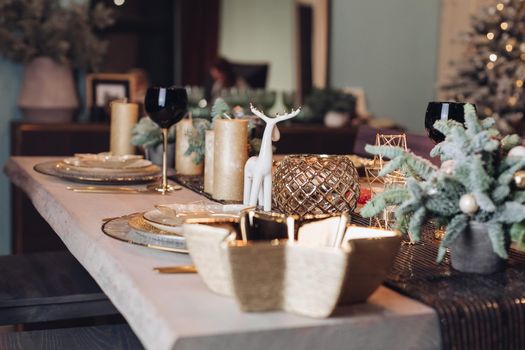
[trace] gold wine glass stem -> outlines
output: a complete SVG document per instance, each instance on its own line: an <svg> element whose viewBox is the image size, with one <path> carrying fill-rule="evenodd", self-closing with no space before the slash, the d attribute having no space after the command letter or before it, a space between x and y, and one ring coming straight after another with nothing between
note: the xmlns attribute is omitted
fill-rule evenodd
<svg viewBox="0 0 525 350"><path fill-rule="evenodd" d="M167 191L168 186L167 185L167 151L168 133L168 129L166 128L162 128L163 140L163 153L162 174L162 191L163 193Z"/></svg>

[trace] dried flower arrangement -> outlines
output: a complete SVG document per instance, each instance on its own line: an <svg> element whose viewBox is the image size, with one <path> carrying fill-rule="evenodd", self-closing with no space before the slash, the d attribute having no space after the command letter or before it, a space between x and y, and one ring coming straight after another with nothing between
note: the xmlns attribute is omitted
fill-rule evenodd
<svg viewBox="0 0 525 350"><path fill-rule="evenodd" d="M49 57L58 63L69 64L74 68L89 70L97 70L107 49L107 43L96 36L96 30L104 29L114 23L112 11L100 2L89 10L87 5L72 3L64 6L60 0L0 0L0 55L17 62L26 63L37 57Z"/></svg>

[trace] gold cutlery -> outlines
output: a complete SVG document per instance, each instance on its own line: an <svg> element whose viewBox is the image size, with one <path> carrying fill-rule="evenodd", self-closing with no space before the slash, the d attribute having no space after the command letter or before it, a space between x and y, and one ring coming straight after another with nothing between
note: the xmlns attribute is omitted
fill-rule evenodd
<svg viewBox="0 0 525 350"><path fill-rule="evenodd" d="M124 187L116 186L68 186L67 189L78 193L112 193L133 194L144 193L157 194L157 192L151 191L149 189L143 188ZM182 188L179 186L174 186L176 190L180 190Z"/></svg>
<svg viewBox="0 0 525 350"><path fill-rule="evenodd" d="M159 273L168 274L184 274L197 273L197 268L193 265L182 265L178 266L156 267L153 268L153 270Z"/></svg>

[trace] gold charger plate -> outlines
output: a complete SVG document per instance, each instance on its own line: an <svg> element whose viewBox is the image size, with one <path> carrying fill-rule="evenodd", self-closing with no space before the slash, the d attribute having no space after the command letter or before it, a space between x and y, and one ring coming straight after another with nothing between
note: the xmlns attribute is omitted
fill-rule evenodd
<svg viewBox="0 0 525 350"><path fill-rule="evenodd" d="M34 170L40 173L60 178L71 181L84 183L125 184L135 184L151 182L159 179L161 174L160 168L156 166L150 167L141 171L118 172L104 171L91 171L84 169L80 171L59 161L49 161L34 165Z"/></svg>
<svg viewBox="0 0 525 350"><path fill-rule="evenodd" d="M105 222L102 226L103 233L115 239L132 244L143 246L154 249L167 251L188 254L185 237L169 234L164 237L160 237L159 236L154 229L150 232L141 230L150 230L151 228L143 225L144 220L142 218L143 213L136 213L112 219ZM131 224L137 228L132 227Z"/></svg>

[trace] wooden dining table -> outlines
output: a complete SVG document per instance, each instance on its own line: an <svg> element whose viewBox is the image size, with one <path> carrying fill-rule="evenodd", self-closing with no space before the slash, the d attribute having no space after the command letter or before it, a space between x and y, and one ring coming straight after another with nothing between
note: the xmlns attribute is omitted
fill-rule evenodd
<svg viewBox="0 0 525 350"><path fill-rule="evenodd" d="M105 219L150 210L155 204L184 203L209 200L185 188L168 195L141 194L76 193L65 188L72 184L62 179L41 174L33 170L35 164L60 158L40 157L11 157L3 170L13 183L27 193L39 213L47 221L69 250L94 279L127 321L146 349L366 349L439 349L441 345L439 323L434 309L383 286L379 287L366 302L339 308L333 316L325 319L310 318L283 312L248 313L241 311L233 299L216 294L209 290L197 274L158 274L153 267L185 265L191 264L191 257L186 254L162 251L113 239L102 232L101 227Z"/></svg>

